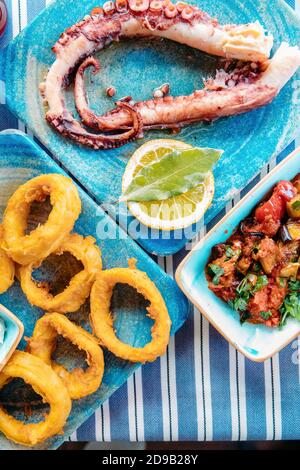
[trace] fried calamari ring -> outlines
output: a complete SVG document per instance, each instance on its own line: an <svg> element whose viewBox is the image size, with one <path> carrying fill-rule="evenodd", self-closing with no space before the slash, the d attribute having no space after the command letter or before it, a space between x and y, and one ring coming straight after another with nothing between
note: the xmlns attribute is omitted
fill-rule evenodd
<svg viewBox="0 0 300 470"><path fill-rule="evenodd" d="M47 257L53 251L58 248L64 238L72 229L81 211L81 203L77 188L69 178L59 174L44 174L30 180L18 188L9 201L3 217L4 242L3 247L9 256L16 262L22 265L26 265ZM28 235L25 234L27 226L27 221L30 211L31 204L35 201L43 202L48 196L50 196L50 201L52 206L52 210L45 224L40 225Z"/></svg>
<svg viewBox="0 0 300 470"><path fill-rule="evenodd" d="M36 393L42 396L43 400L50 404L50 411L43 422L26 424L14 418L10 415L0 406L0 431L9 439L19 444L26 446L33 446L61 432L71 411L71 400L68 392L62 381L51 368L40 359L26 352L16 351L11 358L0 374L0 390L12 378L22 378L24 381L32 386Z"/></svg>
<svg viewBox="0 0 300 470"><path fill-rule="evenodd" d="M21 287L31 305L36 306L48 312L68 313L77 311L85 301L89 297L92 285L95 280L97 273L101 271L102 267L101 253L99 249L95 244L95 239L90 236L84 238L77 234L72 234L67 236L57 250L51 254L60 255L67 252L71 254L82 263L84 269L74 276L64 291L54 296L49 291L48 284L35 282L32 277L32 272L42 264L43 260L36 264L32 263L26 266L20 266L19 273Z"/></svg>
<svg viewBox="0 0 300 470"><path fill-rule="evenodd" d="M97 277L91 292L91 321L93 329L101 344L104 346L116 356L132 362L151 362L165 353L169 340L170 334L171 322L166 305L160 293L155 285L149 278L146 273L140 271L134 268L131 263L129 268L117 268L101 272ZM155 322L151 332L153 340L143 347L138 348L125 344L117 338L113 325L113 317L110 308L111 299L114 287L118 283L127 284L134 288L147 299L150 301L150 305L147 309L150 316Z"/></svg>
<svg viewBox="0 0 300 470"><path fill-rule="evenodd" d="M103 353L96 339L88 332L74 324L63 315L56 313L52 313L44 316L36 323L33 336L29 341L30 352L51 366L64 383L68 390L69 394L72 399L79 399L87 396L95 392L101 384L104 371L104 358ZM87 355L87 363L89 367L85 370L78 368L69 373L63 366L58 364L50 358L55 348L58 334L69 340L81 350L85 351Z"/></svg>
<svg viewBox="0 0 300 470"><path fill-rule="evenodd" d="M3 230L1 224L0 226L0 294L2 294L8 290L12 285L14 283L15 271L15 266L14 262L10 259L6 253L1 247L1 243L3 239Z"/></svg>

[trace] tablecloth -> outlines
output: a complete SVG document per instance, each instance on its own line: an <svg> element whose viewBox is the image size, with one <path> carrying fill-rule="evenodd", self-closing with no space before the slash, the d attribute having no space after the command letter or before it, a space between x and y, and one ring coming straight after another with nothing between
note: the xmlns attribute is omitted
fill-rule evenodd
<svg viewBox="0 0 300 470"><path fill-rule="evenodd" d="M183 441L300 439L300 339L296 340L271 359L262 364L254 363L246 359L225 341L207 321L195 310L179 333L171 341L166 355L154 363L143 367L131 377L127 384L120 389L84 424L72 435L72 440L85 441L109 441L114 440L147 441ZM9 23L4 37L0 39L0 47L4 47L9 40L14 37L50 2L46 0L6 0L9 12ZM23 124L14 117L5 106L5 99L0 86L0 130L11 128L18 128L27 132ZM158 263L172 276L177 266L190 248L190 245L175 256L157 259ZM297 140L261 171L260 177L295 148ZM300 12L300 0L287 0L288 5ZM199 236L203 236L206 230L210 230L224 213L223 211L209 226L205 226ZM224 210L229 210L240 198L240 193ZM242 193L242 195L253 186L253 181Z"/></svg>

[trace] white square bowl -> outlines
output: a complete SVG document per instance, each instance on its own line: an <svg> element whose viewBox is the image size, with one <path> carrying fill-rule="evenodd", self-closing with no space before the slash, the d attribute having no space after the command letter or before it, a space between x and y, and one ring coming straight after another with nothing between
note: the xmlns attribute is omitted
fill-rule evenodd
<svg viewBox="0 0 300 470"><path fill-rule="evenodd" d="M176 271L176 279L179 286L191 301L207 319L229 342L233 346L252 361L260 362L265 361L287 345L300 334L300 323L293 319L288 319L286 326L281 329L269 328L263 325L256 325L248 323L240 324L238 312L236 312L209 290L205 274L205 268L213 246L219 243L225 242L241 221L250 214L253 209L279 180L290 180L300 172L300 146L268 174L199 242L182 262Z"/></svg>

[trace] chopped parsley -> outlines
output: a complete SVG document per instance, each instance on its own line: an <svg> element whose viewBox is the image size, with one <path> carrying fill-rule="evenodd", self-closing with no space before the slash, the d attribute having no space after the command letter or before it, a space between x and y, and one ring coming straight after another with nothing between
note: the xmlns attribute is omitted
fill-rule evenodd
<svg viewBox="0 0 300 470"><path fill-rule="evenodd" d="M289 291L294 292L300 292L300 281L298 280L290 280L288 283L288 285Z"/></svg>
<svg viewBox="0 0 300 470"><path fill-rule="evenodd" d="M230 307L234 309L235 311L242 312L246 311L248 302L249 301L241 297L236 297L235 299L231 300L229 300L228 305L229 303Z"/></svg>
<svg viewBox="0 0 300 470"><path fill-rule="evenodd" d="M236 255L236 253L230 246L226 246L226 250L225 251L226 257L225 261L228 261L229 260Z"/></svg>
<svg viewBox="0 0 300 470"><path fill-rule="evenodd" d="M251 297L258 291L268 284L268 279L266 275L261 275L257 276L255 284L251 284L250 279L252 275L251 273L245 276L236 289L236 297L228 302L232 309L238 312L242 312L241 319L241 325L250 318L251 318L251 314L247 311L248 303ZM267 314L271 312L262 312Z"/></svg>
<svg viewBox="0 0 300 470"><path fill-rule="evenodd" d="M296 292L292 292L286 296L283 303L281 309L280 307L281 318L279 327L285 326L287 318L290 317L294 318L299 321L300 321L300 293L297 294Z"/></svg>
<svg viewBox="0 0 300 470"><path fill-rule="evenodd" d="M248 280L248 275L244 277L244 278L240 283L236 289L236 292L240 295L245 295L251 289L251 285L249 281Z"/></svg>
<svg viewBox="0 0 300 470"><path fill-rule="evenodd" d="M242 326L250 317L251 319L251 314L249 312L246 312L242 313L240 317L240 322Z"/></svg>
<svg viewBox="0 0 300 470"><path fill-rule="evenodd" d="M268 320L272 315L272 312L270 311L262 311L261 313L260 311L260 315L264 320Z"/></svg>
<svg viewBox="0 0 300 470"><path fill-rule="evenodd" d="M235 251L231 246L227 245L226 247L225 245L225 251L226 257L225 262L231 260L235 255L238 259L241 253L241 249L237 248Z"/></svg>
<svg viewBox="0 0 300 470"><path fill-rule="evenodd" d="M265 286L268 285L268 279L266 275L259 275L261 276L257 276L257 280L253 289L252 293L255 293L260 290Z"/></svg>
<svg viewBox="0 0 300 470"><path fill-rule="evenodd" d="M253 266L253 271L256 273L261 271L261 266L259 262L256 262Z"/></svg>
<svg viewBox="0 0 300 470"><path fill-rule="evenodd" d="M280 287L285 287L285 279L281 277L279 280Z"/></svg>
<svg viewBox="0 0 300 470"><path fill-rule="evenodd" d="M300 201L298 200L292 203L292 208L297 211L300 210Z"/></svg>
<svg viewBox="0 0 300 470"><path fill-rule="evenodd" d="M244 312L246 313L248 302L250 298L252 286L250 282L248 280L248 276L245 276L244 278L236 289L236 296L234 299L229 301L229 304L235 311L240 312ZM247 317L246 319L243 321L246 321Z"/></svg>
<svg viewBox="0 0 300 470"><path fill-rule="evenodd" d="M208 265L208 272L211 277L212 277L212 281L214 285L218 285L220 281L220 277L224 274L224 269L221 267L215 264L212 263Z"/></svg>

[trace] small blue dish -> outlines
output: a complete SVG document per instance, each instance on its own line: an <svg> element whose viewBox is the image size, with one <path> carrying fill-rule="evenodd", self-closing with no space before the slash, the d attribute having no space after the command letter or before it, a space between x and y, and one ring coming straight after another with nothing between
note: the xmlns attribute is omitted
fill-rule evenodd
<svg viewBox="0 0 300 470"><path fill-rule="evenodd" d="M22 338L24 331L24 327L21 321L11 312L6 308L0 304L0 319L1 323L4 322L5 327L3 343L0 346L0 371L2 370L10 358L13 353L16 349Z"/></svg>
<svg viewBox="0 0 300 470"><path fill-rule="evenodd" d="M261 325L256 325L248 323L241 325L239 319L239 315L209 290L205 274L205 268L213 246L219 243L225 242L241 220L245 218L277 182L283 179L291 180L300 170L300 146L271 172L217 224L211 232L199 242L187 257L183 260L176 273L176 279L179 286L191 301L219 332L237 349L248 358L257 362L265 361L284 347L300 334L300 323L290 318L283 329L274 329Z"/></svg>

